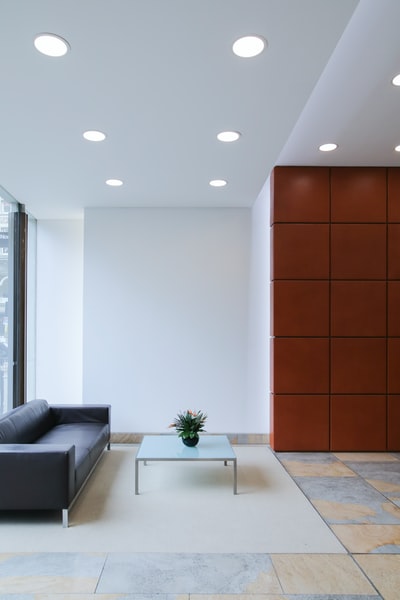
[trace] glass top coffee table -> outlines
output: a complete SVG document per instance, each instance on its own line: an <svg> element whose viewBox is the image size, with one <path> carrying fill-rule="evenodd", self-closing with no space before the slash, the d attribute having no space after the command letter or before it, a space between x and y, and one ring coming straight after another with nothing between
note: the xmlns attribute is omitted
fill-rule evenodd
<svg viewBox="0 0 400 600"><path fill-rule="evenodd" d="M237 495L237 458L226 435L201 435L199 443L196 447L187 447L177 435L169 435L154 435L144 436L135 458L135 495L139 494L139 462L146 464L146 461L223 461L226 466L228 462L233 463L233 493Z"/></svg>

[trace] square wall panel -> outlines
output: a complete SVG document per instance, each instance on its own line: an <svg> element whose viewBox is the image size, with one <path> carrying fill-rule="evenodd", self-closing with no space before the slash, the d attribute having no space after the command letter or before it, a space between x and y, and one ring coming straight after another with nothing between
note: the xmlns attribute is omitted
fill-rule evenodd
<svg viewBox="0 0 400 600"><path fill-rule="evenodd" d="M271 400L273 405L272 415L273 441L272 447L276 451L329 451L329 396L323 395L300 396L296 395L274 395Z"/></svg>
<svg viewBox="0 0 400 600"><path fill-rule="evenodd" d="M388 227L388 279L400 279L400 224L389 224Z"/></svg>
<svg viewBox="0 0 400 600"><path fill-rule="evenodd" d="M388 424L387 432L388 438L387 447L388 451L400 451L400 395L388 395L388 416L387 420Z"/></svg>
<svg viewBox="0 0 400 600"><path fill-rule="evenodd" d="M333 224L331 231L331 279L354 279L358 280L377 279L386 279L386 225L380 224Z"/></svg>
<svg viewBox="0 0 400 600"><path fill-rule="evenodd" d="M331 451L385 451L387 442L386 437L386 395L345 395L331 397Z"/></svg>
<svg viewBox="0 0 400 600"><path fill-rule="evenodd" d="M318 394L329 393L329 338L273 338L273 384L272 393L277 394Z"/></svg>
<svg viewBox="0 0 400 600"><path fill-rule="evenodd" d="M336 394L386 394L386 338L331 338L331 393Z"/></svg>
<svg viewBox="0 0 400 600"><path fill-rule="evenodd" d="M388 394L400 394L400 338L388 338L387 342L388 362Z"/></svg>
<svg viewBox="0 0 400 600"><path fill-rule="evenodd" d="M276 224L272 226L273 232L273 279L329 279L329 224Z"/></svg>
<svg viewBox="0 0 400 600"><path fill-rule="evenodd" d="M271 180L271 223L282 222L329 222L330 214L329 168L319 167L275 167L272 173Z"/></svg>
<svg viewBox="0 0 400 600"><path fill-rule="evenodd" d="M389 168L388 171L388 221L393 223L394 222L400 222L400 168Z"/></svg>
<svg viewBox="0 0 400 600"><path fill-rule="evenodd" d="M400 281L388 281L388 306L387 310L388 314L388 336L396 336L400 337Z"/></svg>
<svg viewBox="0 0 400 600"><path fill-rule="evenodd" d="M329 336L329 281L289 281L277 280L272 283L273 293L271 308L272 319L271 324L271 336Z"/></svg>
<svg viewBox="0 0 400 600"><path fill-rule="evenodd" d="M353 336L359 337L368 336L378 336L382 337L386 335L386 281L332 281L331 286L331 335L340 337Z"/></svg>
<svg viewBox="0 0 400 600"><path fill-rule="evenodd" d="M356 167L342 168L331 168L331 222L370 223L386 222L386 168L360 168Z"/></svg>

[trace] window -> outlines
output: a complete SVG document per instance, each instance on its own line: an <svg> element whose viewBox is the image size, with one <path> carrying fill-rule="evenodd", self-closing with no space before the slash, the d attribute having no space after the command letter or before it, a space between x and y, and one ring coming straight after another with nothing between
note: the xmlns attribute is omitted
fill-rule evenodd
<svg viewBox="0 0 400 600"><path fill-rule="evenodd" d="M27 347L27 314L30 332L34 332L34 309L27 311L27 242L28 216L25 212L24 206L20 204L5 190L0 185L0 415L27 400L26 388L28 383L30 391L34 385L33 369L27 370L28 361L34 361L34 354L32 346ZM34 220L30 219L33 235L29 251L33 250L36 241ZM34 303L35 298L34 291L34 276L29 278L28 283L33 291L30 301ZM34 273L35 251L29 263L29 269L30 275Z"/></svg>

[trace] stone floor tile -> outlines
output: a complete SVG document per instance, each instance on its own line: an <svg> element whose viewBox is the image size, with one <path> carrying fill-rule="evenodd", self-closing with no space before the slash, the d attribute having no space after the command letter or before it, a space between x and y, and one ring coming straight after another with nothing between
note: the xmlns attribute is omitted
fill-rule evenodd
<svg viewBox="0 0 400 600"><path fill-rule="evenodd" d="M273 593L278 594L282 591L269 556L265 554L198 554L142 553L130 554L112 553L106 561L97 589L97 593L134 593L157 594L162 592L172 594L208 594Z"/></svg>
<svg viewBox="0 0 400 600"><path fill-rule="evenodd" d="M384 553L393 554L400 553L400 525L386 525L368 524L348 525L339 524L331 526L334 533L350 553Z"/></svg>
<svg viewBox="0 0 400 600"><path fill-rule="evenodd" d="M337 478L333 485L331 477L300 477L295 479L299 486L315 507L329 523L363 523L400 524L400 512L394 504L387 502L387 498L374 488L361 477L350 478L344 477Z"/></svg>
<svg viewBox="0 0 400 600"><path fill-rule="evenodd" d="M47 592L60 593L94 593L105 559L105 555L73 553L35 553L31 554L6 554L0 555L0 589L3 594L30 594Z"/></svg>
<svg viewBox="0 0 400 600"><path fill-rule="evenodd" d="M316 594L294 594L296 595L289 594L289 596L285 596L285 600L384 600L378 593L372 596L368 595L352 594L351 595L347 594Z"/></svg>
<svg viewBox="0 0 400 600"><path fill-rule="evenodd" d="M329 477L353 477L354 473L331 453L276 453L277 457L292 477L318 477L322 476Z"/></svg>
<svg viewBox="0 0 400 600"><path fill-rule="evenodd" d="M277 594L190 594L190 600L287 600L288 596L281 594L275 595Z"/></svg>
<svg viewBox="0 0 400 600"><path fill-rule="evenodd" d="M398 461L400 457L392 453L376 452L337 452L333 453L335 457L344 462L394 462Z"/></svg>
<svg viewBox="0 0 400 600"><path fill-rule="evenodd" d="M189 594L99 594L79 594L78 596L75 594L35 594L32 600L189 600ZM6 600L18 600L20 599L10 595ZM2 596L0 594L0 600L3 600Z"/></svg>
<svg viewBox="0 0 400 600"><path fill-rule="evenodd" d="M313 595L305 594L307 595L299 594L301 595L295 594L297 595L289 595L285 596L285 600L383 600L379 594L369 595L371 594L366 595L362 594L350 595L346 594L342 595L332 594L327 595L325 594L322 595L318 594L319 595L311 594Z"/></svg>
<svg viewBox="0 0 400 600"><path fill-rule="evenodd" d="M400 555L355 555L355 559L372 582L385 600L399 600L400 594Z"/></svg>
<svg viewBox="0 0 400 600"><path fill-rule="evenodd" d="M355 594L373 595L375 590L350 556L336 555L324 555L287 554L283 555L271 555L272 561L282 587L282 591L286 594L295 594L346 595Z"/></svg>

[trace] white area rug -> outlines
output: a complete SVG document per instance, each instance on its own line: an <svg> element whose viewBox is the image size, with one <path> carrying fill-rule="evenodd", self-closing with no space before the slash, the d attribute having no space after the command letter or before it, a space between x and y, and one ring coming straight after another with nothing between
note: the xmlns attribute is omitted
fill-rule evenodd
<svg viewBox="0 0 400 600"><path fill-rule="evenodd" d="M232 466L224 466L223 462L182 463L178 462L154 462L140 465L140 495L134 494L134 477L136 446L115 445L104 456L70 513L70 528L61 528L61 512L0 512L0 552L141 552L210 553L344 553L345 550L275 457L267 446L234 446L238 462L238 495L233 495Z"/></svg>

